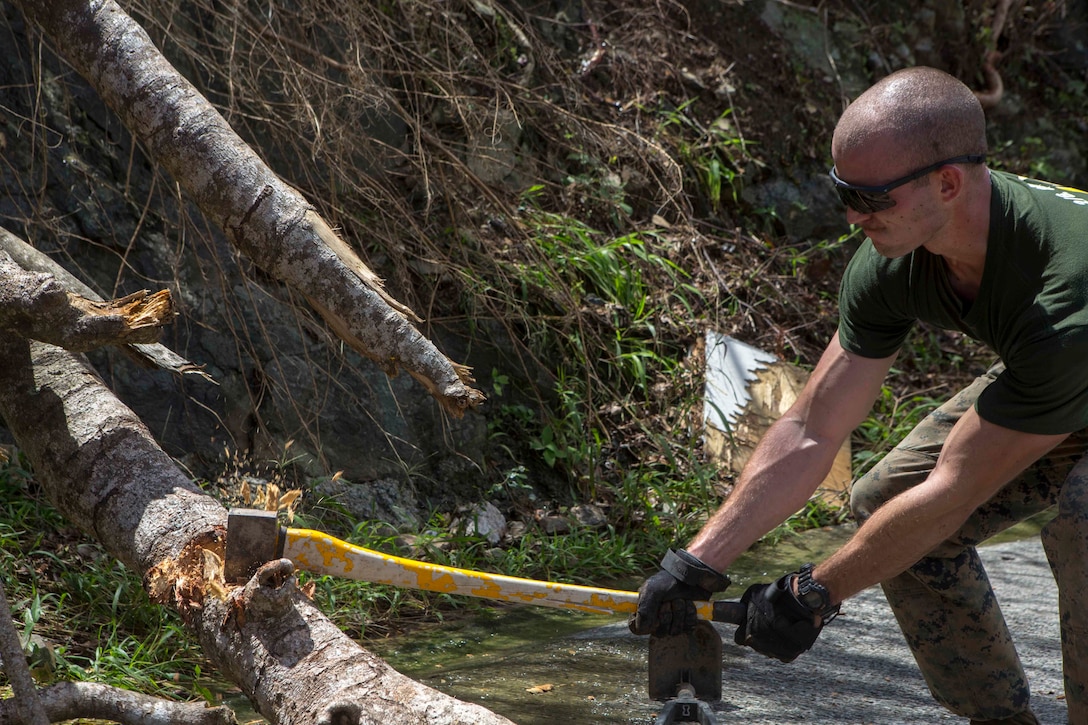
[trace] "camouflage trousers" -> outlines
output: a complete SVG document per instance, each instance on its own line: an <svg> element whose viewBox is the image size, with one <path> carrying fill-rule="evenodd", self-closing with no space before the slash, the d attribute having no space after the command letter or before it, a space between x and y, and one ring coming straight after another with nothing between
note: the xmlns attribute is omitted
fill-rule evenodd
<svg viewBox="0 0 1088 725"><path fill-rule="evenodd" d="M1088 723L1088 455L1088 430L1075 433L1005 486L972 514L962 528L904 573L881 584L934 699L953 712L976 721L1007 718L1029 710L1030 686L975 545L1021 520L1056 506L1056 514L1040 534L1050 566L1058 585L1065 688L1070 723ZM932 413L875 467L854 484L850 503L861 525L884 502L927 478L953 425L1002 369L999 364ZM1028 591L1008 595L1032 596Z"/></svg>

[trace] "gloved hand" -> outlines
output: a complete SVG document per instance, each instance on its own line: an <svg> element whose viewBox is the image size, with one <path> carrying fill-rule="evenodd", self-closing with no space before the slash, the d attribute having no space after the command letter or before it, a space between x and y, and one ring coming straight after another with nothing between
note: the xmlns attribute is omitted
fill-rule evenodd
<svg viewBox="0 0 1088 725"><path fill-rule="evenodd" d="M734 637L736 644L751 647L762 654L787 663L812 647L826 621L817 622L818 616L795 596L792 589L792 581L796 574L789 574L770 584L758 584L750 586L741 598L741 602L747 605L746 622L738 627Z"/></svg>
<svg viewBox="0 0 1088 725"><path fill-rule="evenodd" d="M639 598L636 612L629 617L628 625L633 634L658 636L676 635L694 628L697 621L694 600L704 601L709 599L712 593L725 590L730 582L729 578L682 549L670 549L661 562L662 570L647 579L639 588Z"/></svg>

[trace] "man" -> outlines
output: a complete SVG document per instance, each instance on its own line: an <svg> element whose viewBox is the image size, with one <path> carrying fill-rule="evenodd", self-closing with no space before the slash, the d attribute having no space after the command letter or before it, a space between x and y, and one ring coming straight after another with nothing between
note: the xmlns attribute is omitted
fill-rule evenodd
<svg viewBox="0 0 1088 725"><path fill-rule="evenodd" d="M740 553L804 505L829 470L840 444L865 417L915 320L961 331L991 346L1002 361L928 417L852 489L851 504L860 526L850 542L821 564L746 591L747 621L737 629L737 642L787 662L809 648L845 599L880 582L935 699L973 723L1034 723L1026 678L974 546L985 538L1057 503L1057 514L1041 535L1059 590L1067 703L1070 723L1088 723L1088 458L1088 231L1088 194L987 169L984 113L972 92L955 78L932 68L911 68L884 78L847 108L833 133L831 177L847 207L847 220L869 236L846 269L840 293L840 325L796 403L765 435L727 500L685 550L669 551L659 572L644 583L630 628L638 634L679 632L693 624L692 599L703 599L729 585L723 573Z"/></svg>

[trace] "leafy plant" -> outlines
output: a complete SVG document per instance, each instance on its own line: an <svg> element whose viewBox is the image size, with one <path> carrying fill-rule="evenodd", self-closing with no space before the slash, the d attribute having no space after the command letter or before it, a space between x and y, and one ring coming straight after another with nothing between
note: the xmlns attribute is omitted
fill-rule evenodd
<svg viewBox="0 0 1088 725"><path fill-rule="evenodd" d="M737 203L740 191L739 182L741 164L748 158L747 143L731 122L732 108L726 109L705 127L691 111L695 99L688 99L674 108L663 104L655 109L643 109L658 117L658 131L676 151L678 158L693 169L701 193L714 213L719 212L724 202ZM729 191L728 198L722 198L725 188Z"/></svg>

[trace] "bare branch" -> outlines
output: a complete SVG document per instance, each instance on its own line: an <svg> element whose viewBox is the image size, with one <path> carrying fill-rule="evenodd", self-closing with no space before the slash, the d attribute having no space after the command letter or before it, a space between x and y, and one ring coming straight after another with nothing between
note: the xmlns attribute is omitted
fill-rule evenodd
<svg viewBox="0 0 1088 725"><path fill-rule="evenodd" d="M97 683L77 682L62 682L38 691L43 710L44 724L82 718L90 718L115 722L127 725L235 725L235 714L226 706L208 708L202 703L178 703ZM0 701L0 722L16 725L32 725L30 721L19 715L11 700Z"/></svg>
<svg viewBox="0 0 1088 725"><path fill-rule="evenodd" d="M25 270L47 274L55 278L68 290L88 300L103 301L97 293L50 258L4 228L0 227L0 251L8 253L11 259ZM131 343L120 347L122 351L140 365L167 370L180 375L186 374L199 375L209 382L216 382L211 376L204 372L203 368L178 355L161 343Z"/></svg>
<svg viewBox="0 0 1088 725"><path fill-rule="evenodd" d="M11 611L2 582L0 582L0 657L3 661L5 671L12 686L14 698L0 703L0 721L5 723L18 721L27 725L49 725L50 720L39 698L17 633L11 620ZM5 716L5 705L12 711L11 719Z"/></svg>
<svg viewBox="0 0 1088 725"><path fill-rule="evenodd" d="M67 291L52 275L26 271L0 249L0 327L25 337L51 343L72 351L83 352L107 345L157 342L162 327L173 321L175 314L169 292L164 290L153 294L141 291L113 301L103 302L88 299Z"/></svg>

